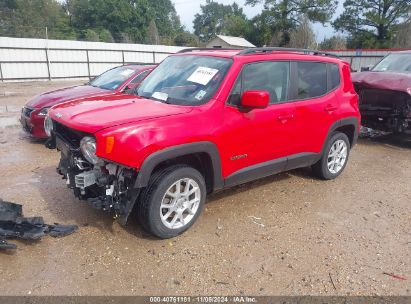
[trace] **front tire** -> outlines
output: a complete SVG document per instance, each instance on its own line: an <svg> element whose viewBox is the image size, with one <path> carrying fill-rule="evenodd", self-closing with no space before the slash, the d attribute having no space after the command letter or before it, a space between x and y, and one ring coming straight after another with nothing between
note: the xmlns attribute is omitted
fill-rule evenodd
<svg viewBox="0 0 411 304"><path fill-rule="evenodd" d="M143 191L138 206L138 214L139 220L144 229L156 236L163 239L174 237L184 232L191 227L200 215L204 205L206 197L206 187L204 178L200 172L191 167L183 165L176 165L157 171L150 180L149 184Z"/></svg>
<svg viewBox="0 0 411 304"><path fill-rule="evenodd" d="M326 145L321 158L317 163L312 166L313 171L316 176L322 179L327 180L335 179L337 177L343 172L348 161L350 150L350 143L348 138L346 134L339 132L334 132L331 136Z"/></svg>

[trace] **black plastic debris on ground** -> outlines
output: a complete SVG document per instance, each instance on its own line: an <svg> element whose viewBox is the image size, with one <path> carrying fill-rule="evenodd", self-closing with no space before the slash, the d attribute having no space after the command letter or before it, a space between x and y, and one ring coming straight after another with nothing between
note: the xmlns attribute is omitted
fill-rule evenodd
<svg viewBox="0 0 411 304"><path fill-rule="evenodd" d="M16 245L7 242L6 239L11 238L20 238L26 240L38 240L47 234L53 237L62 237L71 234L77 230L79 226L73 225L63 225L57 224L51 225L45 224L42 217L23 217L22 205L4 201L0 199L0 250L16 249Z"/></svg>

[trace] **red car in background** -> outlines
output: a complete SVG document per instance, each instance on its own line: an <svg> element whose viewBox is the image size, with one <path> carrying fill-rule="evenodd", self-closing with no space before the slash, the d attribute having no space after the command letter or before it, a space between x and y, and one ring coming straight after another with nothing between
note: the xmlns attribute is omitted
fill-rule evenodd
<svg viewBox="0 0 411 304"><path fill-rule="evenodd" d="M124 93L133 91L141 82L155 67L154 65L124 65L109 70L84 85L74 86L60 89L44 93L36 96L25 104L22 109L20 121L24 130L35 138L47 138L44 128L44 120L48 112L49 108L57 104L63 103L71 100L101 96L104 97L114 95L119 95Z"/></svg>
<svg viewBox="0 0 411 304"><path fill-rule="evenodd" d="M391 53L385 57L369 71L365 71L352 74L352 80L359 97L360 103L359 105L362 118L362 125L376 130L398 133L403 133L411 131L411 50L406 51L396 52Z"/></svg>

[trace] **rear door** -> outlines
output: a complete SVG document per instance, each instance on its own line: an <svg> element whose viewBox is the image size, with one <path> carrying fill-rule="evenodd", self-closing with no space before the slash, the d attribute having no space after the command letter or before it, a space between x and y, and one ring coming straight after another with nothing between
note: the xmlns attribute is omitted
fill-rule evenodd
<svg viewBox="0 0 411 304"><path fill-rule="evenodd" d="M339 68L337 64L309 61L292 62L293 84L292 92L295 108L295 121L298 131L296 135L296 142L298 153L320 153L330 127L336 119L335 114L339 108L340 104L334 91L340 85Z"/></svg>

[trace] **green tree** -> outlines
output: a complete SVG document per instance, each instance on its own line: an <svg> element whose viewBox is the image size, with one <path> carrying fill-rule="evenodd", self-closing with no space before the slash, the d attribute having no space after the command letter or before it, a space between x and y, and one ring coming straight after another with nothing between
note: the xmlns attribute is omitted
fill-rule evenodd
<svg viewBox="0 0 411 304"><path fill-rule="evenodd" d="M248 39L250 39L251 34L252 30L252 26L250 21L242 15L229 15L224 18L222 32L222 34L230 36L242 37Z"/></svg>
<svg viewBox="0 0 411 304"><path fill-rule="evenodd" d="M180 19L176 12L175 8L171 0L156 0L149 2L149 6L151 10L154 14L154 18L156 26L158 30L160 37L174 37L178 33L182 32L183 28L181 25Z"/></svg>
<svg viewBox="0 0 411 304"><path fill-rule="evenodd" d="M147 42L150 44L154 45L158 45L160 40L159 37L158 28L157 30L156 22L153 20L151 20L147 31Z"/></svg>
<svg viewBox="0 0 411 304"><path fill-rule="evenodd" d="M277 45L272 43L273 37L273 33L275 33L275 27L272 27L272 24L270 24L272 18L267 11L263 11L262 13L258 15L251 19L250 24L251 24L250 31L251 31L248 37L248 40L255 45L258 46Z"/></svg>
<svg viewBox="0 0 411 304"><path fill-rule="evenodd" d="M305 14L310 22L319 22L323 24L329 21L332 16L337 4L337 0L246 0L246 4L254 6L259 3L264 3L264 9L257 19L259 22L265 24L264 29L264 33L265 35L268 28L271 32L271 35L279 37L278 46L285 46L289 44L291 31L301 24L301 16Z"/></svg>
<svg viewBox="0 0 411 304"><path fill-rule="evenodd" d="M185 31L176 35L174 39L174 44L177 46L198 47L199 45L198 37L195 35L191 33Z"/></svg>
<svg viewBox="0 0 411 304"><path fill-rule="evenodd" d="M295 29L291 30L290 35L290 41L287 47L298 48L316 49L317 47L316 38L309 21L306 15L300 16L300 24Z"/></svg>
<svg viewBox="0 0 411 304"><path fill-rule="evenodd" d="M110 32L106 29L102 29L99 33L99 41L104 42L110 43L114 42L114 40Z"/></svg>
<svg viewBox="0 0 411 304"><path fill-rule="evenodd" d="M83 40L90 41L98 42L99 40L99 36L94 30L90 29L86 29L81 33L81 37Z"/></svg>
<svg viewBox="0 0 411 304"><path fill-rule="evenodd" d="M345 0L344 5L344 12L337 18L333 24L336 30L351 34L348 40L351 47L359 48L364 47L375 47L379 48L390 47L393 33L400 23L411 16L411 0Z"/></svg>
<svg viewBox="0 0 411 304"><path fill-rule="evenodd" d="M151 11L147 0L135 0L131 1L127 0L71 0L68 6L72 10L70 11L72 25L79 30L94 29L103 28L108 30L111 34L116 42L121 42L127 35L133 42L143 42L149 22L153 17L153 12Z"/></svg>
<svg viewBox="0 0 411 304"><path fill-rule="evenodd" d="M324 50L343 50L347 48L347 39L340 35L336 35L328 38L325 38L319 45L319 49Z"/></svg>
<svg viewBox="0 0 411 304"><path fill-rule="evenodd" d="M242 9L235 2L231 5L226 5L215 2L212 0L206 0L206 4L201 6L201 13L196 14L193 22L194 26L194 33L198 36L201 41L206 42L208 41L216 35L225 33L224 27L228 19L227 18L239 17L246 20L246 16L244 14ZM230 30L234 32L233 28ZM235 21L238 22L238 19Z"/></svg>
<svg viewBox="0 0 411 304"><path fill-rule="evenodd" d="M393 39L393 47L398 48L411 48L411 41L410 37L411 29L411 20L398 25L397 30L396 29Z"/></svg>
<svg viewBox="0 0 411 304"><path fill-rule="evenodd" d="M54 0L6 0L0 1L0 35L3 36L41 38L46 38L46 26L48 37L52 39L71 39L75 37L75 33L69 24L69 18L65 11L63 6L58 2Z"/></svg>

